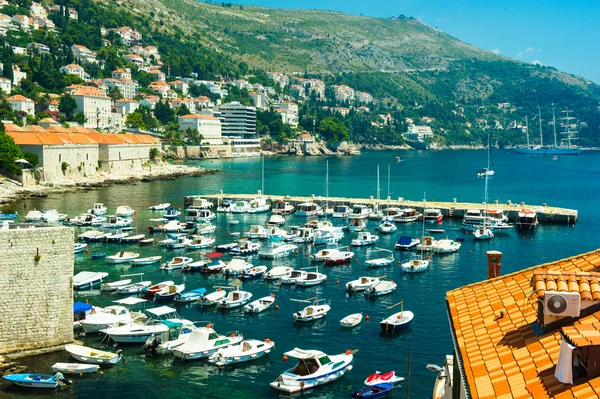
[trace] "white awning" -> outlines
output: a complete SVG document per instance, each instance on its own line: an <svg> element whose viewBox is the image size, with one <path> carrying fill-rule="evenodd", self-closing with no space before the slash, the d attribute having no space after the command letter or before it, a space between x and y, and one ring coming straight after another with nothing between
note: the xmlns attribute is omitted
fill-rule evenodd
<svg viewBox="0 0 600 399"><path fill-rule="evenodd" d="M562 338L557 365L556 364L555 376L561 383L566 384L573 384L573 351L576 347L569 344L563 336Z"/></svg>
<svg viewBox="0 0 600 399"><path fill-rule="evenodd" d="M124 305L133 305L145 302L147 302L147 300L145 299L133 297L130 297L126 298L114 301L112 302Z"/></svg>
<svg viewBox="0 0 600 399"><path fill-rule="evenodd" d="M176 312L177 311L173 308L166 306L162 306L160 307L149 309L147 309L148 312L154 315L159 317L167 314Z"/></svg>
<svg viewBox="0 0 600 399"><path fill-rule="evenodd" d="M313 358L317 356L321 356L325 354L324 353L320 351L316 350L305 350L297 348L295 348L292 350L284 353L284 355L298 359L306 359Z"/></svg>

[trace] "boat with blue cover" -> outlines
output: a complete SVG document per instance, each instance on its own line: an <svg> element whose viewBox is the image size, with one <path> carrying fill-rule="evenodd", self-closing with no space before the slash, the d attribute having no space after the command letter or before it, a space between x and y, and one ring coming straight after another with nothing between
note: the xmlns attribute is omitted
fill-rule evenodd
<svg viewBox="0 0 600 399"><path fill-rule="evenodd" d="M176 295L174 301L177 302L186 303L193 302L197 300L205 293L206 293L206 289L204 288L200 288L192 290Z"/></svg>
<svg viewBox="0 0 600 399"><path fill-rule="evenodd" d="M353 398L361 398L376 399L386 397L394 388L394 384L385 383L377 384L372 386L368 386L359 390L352 392L350 396Z"/></svg>
<svg viewBox="0 0 600 399"><path fill-rule="evenodd" d="M62 378L60 373L55 375L39 374L11 374L3 376L2 378L11 383L18 386L30 388L55 389L60 385L58 384L65 384L61 382Z"/></svg>

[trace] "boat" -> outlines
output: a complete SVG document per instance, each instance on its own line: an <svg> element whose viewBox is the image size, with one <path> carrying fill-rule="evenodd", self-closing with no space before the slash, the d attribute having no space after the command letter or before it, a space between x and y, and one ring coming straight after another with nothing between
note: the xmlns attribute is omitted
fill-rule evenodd
<svg viewBox="0 0 600 399"><path fill-rule="evenodd" d="M217 290L208 294L204 295L202 295L199 299L199 305L202 306L210 306L214 305L219 301L223 299L227 294L226 291L221 289L222 288L217 288Z"/></svg>
<svg viewBox="0 0 600 399"><path fill-rule="evenodd" d="M222 199L219 204L220 205L216 208L216 212L221 213L231 213L231 210L235 202L230 199Z"/></svg>
<svg viewBox="0 0 600 399"><path fill-rule="evenodd" d="M121 232L110 234L111 235L106 235L105 240L107 242L121 242L121 239L126 237L130 234L127 232L119 231Z"/></svg>
<svg viewBox="0 0 600 399"><path fill-rule="evenodd" d="M295 284L298 279L303 278L305 277L308 272L304 270L292 270L292 272L288 275L281 278L280 280L282 284Z"/></svg>
<svg viewBox="0 0 600 399"><path fill-rule="evenodd" d="M58 362L60 363L55 363L52 367L52 372L59 372L65 374L72 374L79 375L97 372L100 368L100 365L77 363L62 363Z"/></svg>
<svg viewBox="0 0 600 399"><path fill-rule="evenodd" d="M119 305L112 305L104 308L94 308L90 314L84 319L80 321L80 325L85 333L98 333L102 330L120 323L129 323L139 319L147 318L145 314L138 312L130 312L125 306ZM133 304L145 302L146 300L138 298L131 298L135 301L129 302L125 302Z"/></svg>
<svg viewBox="0 0 600 399"><path fill-rule="evenodd" d="M154 296L154 301L158 302L161 301L173 300L174 299L183 292L185 288L185 284L181 284L177 285L169 285L156 292Z"/></svg>
<svg viewBox="0 0 600 399"><path fill-rule="evenodd" d="M237 242L233 242L231 243L219 245L216 247L216 251L223 253L225 253L229 252L234 249L238 247L239 243Z"/></svg>
<svg viewBox="0 0 600 399"><path fill-rule="evenodd" d="M377 227L377 228L381 233L385 234L389 234L397 231L397 227L394 222L389 219L383 219Z"/></svg>
<svg viewBox="0 0 600 399"><path fill-rule="evenodd" d="M268 337L265 341L253 340L245 340L235 345L233 345L220 349L209 357L208 362L218 366L224 366L232 364L250 361L258 359L271 351L275 344Z"/></svg>
<svg viewBox="0 0 600 399"><path fill-rule="evenodd" d="M3 213L1 210L0 213L0 220L16 219L17 218L19 214L17 213L13 213L7 214L9 213Z"/></svg>
<svg viewBox="0 0 600 399"><path fill-rule="evenodd" d="M233 256L246 256L256 254L260 251L261 247L260 243L255 243L248 240L243 240L239 242L238 246L230 250L230 254Z"/></svg>
<svg viewBox="0 0 600 399"><path fill-rule="evenodd" d="M511 230L515 227L507 223L508 218L502 210L490 209L481 210L477 209L468 209L465 213L461 226L462 229L468 231L475 231L484 223L493 231Z"/></svg>
<svg viewBox="0 0 600 399"><path fill-rule="evenodd" d="M142 291L147 298L152 299L153 299L155 294L165 287L172 285L174 285L174 281L164 281L162 282L148 287Z"/></svg>
<svg viewBox="0 0 600 399"><path fill-rule="evenodd" d="M89 214L98 215L104 215L106 214L108 209L107 208L103 203L94 203L92 208L87 210L88 215Z"/></svg>
<svg viewBox="0 0 600 399"><path fill-rule="evenodd" d="M214 204L210 201L204 198L193 198L193 200L192 205L188 208L202 209L206 209L213 208ZM223 201L228 201L226 200L225 200Z"/></svg>
<svg viewBox="0 0 600 399"><path fill-rule="evenodd" d="M162 323L169 327L167 341L163 343L162 339L158 339L154 336L149 337L144 344L144 350L156 350L156 353L166 355L172 353L174 349L180 346L188 340L194 327L194 325L183 321L163 320Z"/></svg>
<svg viewBox="0 0 600 399"><path fill-rule="evenodd" d="M354 351L347 351L343 354L333 355L328 355L321 351L315 350L305 350L296 348L283 354L289 358L294 358L298 360L298 364L292 368L285 371L274 381L269 385L274 389L290 394L307 391L320 385L330 383L340 378L348 371L352 369L353 355Z"/></svg>
<svg viewBox="0 0 600 399"><path fill-rule="evenodd" d="M373 259L369 259L365 261L365 264L367 268L372 268L383 267L391 265L393 263L394 259L393 254L392 256L391 254L386 257L375 258Z"/></svg>
<svg viewBox="0 0 600 399"><path fill-rule="evenodd" d="M188 222L192 222L203 221L207 222L217 217L214 213L208 209L199 209L191 208L186 210L186 214L185 219Z"/></svg>
<svg viewBox="0 0 600 399"><path fill-rule="evenodd" d="M221 272L227 276L241 276L245 275L248 271L254 267L253 264L247 262L241 258L234 258L226 263L224 267Z"/></svg>
<svg viewBox="0 0 600 399"><path fill-rule="evenodd" d="M118 206L114 214L118 217L129 217L133 216L136 212L135 210L128 206Z"/></svg>
<svg viewBox="0 0 600 399"><path fill-rule="evenodd" d="M351 393L351 398L357 398L364 399L362 398L375 399L383 398L389 395L394 388L394 385L389 383L381 383L374 385L365 387Z"/></svg>
<svg viewBox="0 0 600 399"><path fill-rule="evenodd" d="M3 376L2 378L14 385L28 388L49 389L54 389L61 385L66 385L66 383L61 380L59 375L35 374L27 373L29 374L8 374Z"/></svg>
<svg viewBox="0 0 600 399"><path fill-rule="evenodd" d="M171 220L166 223L155 226L149 226L148 228L151 233L156 232L171 233L176 232L180 232L186 229L187 225L176 220Z"/></svg>
<svg viewBox="0 0 600 399"><path fill-rule="evenodd" d="M181 213L177 208L174 208L170 207L168 208L167 208L166 212L163 216L165 219L170 220L176 220L180 217Z"/></svg>
<svg viewBox="0 0 600 399"><path fill-rule="evenodd" d="M250 208L250 206L249 202L245 201L236 201L231 207L231 213L247 213Z"/></svg>
<svg viewBox="0 0 600 399"><path fill-rule="evenodd" d="M292 267L288 266L276 266L266 272L263 277L266 280L275 280L280 279L291 274L294 269Z"/></svg>
<svg viewBox="0 0 600 399"><path fill-rule="evenodd" d="M74 254L75 254L83 252L87 247L87 244L83 243L74 243L74 250L73 248Z"/></svg>
<svg viewBox="0 0 600 399"><path fill-rule="evenodd" d="M300 227L296 229L295 230L295 234L293 238L292 237L292 242L298 244L306 243L310 243L313 242L314 238L314 229L313 229L309 227Z"/></svg>
<svg viewBox="0 0 600 399"><path fill-rule="evenodd" d="M348 263L351 261L354 255L354 252L348 251L338 251L338 252L330 254L329 256L325 257L324 261L325 265L331 266L336 265Z"/></svg>
<svg viewBox="0 0 600 399"><path fill-rule="evenodd" d="M298 204L296 210L295 215L304 217L319 216L323 214L323 209L318 205L312 202L302 203Z"/></svg>
<svg viewBox="0 0 600 399"><path fill-rule="evenodd" d="M206 274L213 274L220 273L226 267L226 263L219 259L215 256L207 253L207 259L189 263L185 265L183 270L186 272L198 272Z"/></svg>
<svg viewBox="0 0 600 399"><path fill-rule="evenodd" d="M274 214L281 215L288 215L293 213L295 209L294 206L289 203L282 200L278 200L273 203L273 205L270 211Z"/></svg>
<svg viewBox="0 0 600 399"><path fill-rule="evenodd" d="M42 221L42 215L43 215L42 211L32 210L27 213L27 214L24 218L24 222L29 223L38 223Z"/></svg>
<svg viewBox="0 0 600 399"><path fill-rule="evenodd" d="M145 235L143 234L137 234L139 235L127 236L123 237L120 239L120 243L123 244L133 244L138 243L145 238Z"/></svg>
<svg viewBox="0 0 600 399"><path fill-rule="evenodd" d="M340 326L346 328L352 328L358 325L362 322L363 317L362 312L361 313L357 313L349 315L343 318L340 322Z"/></svg>
<svg viewBox="0 0 600 399"><path fill-rule="evenodd" d="M475 230L473 233L474 238L477 240L490 240L494 238L494 234L491 229L489 229L486 225L482 225L479 229Z"/></svg>
<svg viewBox="0 0 600 399"><path fill-rule="evenodd" d="M106 257L106 253L95 253L97 254L92 254L91 257L92 260L97 260L104 259Z"/></svg>
<svg viewBox="0 0 600 399"><path fill-rule="evenodd" d="M160 268L162 270L172 270L181 269L186 265L192 262L193 260L192 258L188 257L174 257L172 260L166 263L161 265Z"/></svg>
<svg viewBox="0 0 600 399"><path fill-rule="evenodd" d="M149 210L157 211L158 210L165 210L170 207L170 203L162 203L157 205L151 206L150 205Z"/></svg>
<svg viewBox="0 0 600 399"><path fill-rule="evenodd" d="M275 297L272 293L270 296L263 297L249 303L244 306L244 312L249 313L260 313L265 311L273 305L275 301Z"/></svg>
<svg viewBox="0 0 600 399"><path fill-rule="evenodd" d="M112 216L107 216L102 225L101 224L102 228L109 229L122 229L122 228L131 226L133 220L129 219L125 219L121 217L117 216L114 216L110 215Z"/></svg>
<svg viewBox="0 0 600 399"><path fill-rule="evenodd" d="M271 210L271 206L267 201L266 199L262 198L255 198L249 202L249 208L246 213L265 213Z"/></svg>
<svg viewBox="0 0 600 399"><path fill-rule="evenodd" d="M403 211L399 208L395 207L388 207L383 209L382 210L382 218L381 220L387 219L393 221L394 221L396 217L401 215Z"/></svg>
<svg viewBox="0 0 600 399"><path fill-rule="evenodd" d="M333 207L333 212L331 216L333 218L347 218L352 212L352 208L346 205L337 205Z"/></svg>
<svg viewBox="0 0 600 399"><path fill-rule="evenodd" d="M397 286L396 282L384 280L380 280L378 283L368 288L364 291L365 296L371 297L375 297L387 295L391 293L396 290Z"/></svg>
<svg viewBox="0 0 600 399"><path fill-rule="evenodd" d="M267 225L278 226L285 224L285 219L279 214L275 214L271 215L267 223Z"/></svg>
<svg viewBox="0 0 600 399"><path fill-rule="evenodd" d="M427 232L431 234L441 234L445 233L445 229L430 229L432 228L428 229L427 228Z"/></svg>
<svg viewBox="0 0 600 399"><path fill-rule="evenodd" d="M107 233L100 231L94 230L90 230L78 235L78 239L82 240L89 243L94 242L104 242L106 239ZM113 234L109 233L108 234L112 235Z"/></svg>
<svg viewBox="0 0 600 399"><path fill-rule="evenodd" d="M366 205L361 204L357 204L353 206L352 211L348 216L349 218L354 219L364 219L368 217L372 212L372 209L367 207Z"/></svg>
<svg viewBox="0 0 600 399"><path fill-rule="evenodd" d="M437 243L438 241L433 238L434 237L428 236L423 236L419 243L416 247L417 251L426 252L431 252Z"/></svg>
<svg viewBox="0 0 600 399"><path fill-rule="evenodd" d="M132 261L140 256L139 253L122 251L114 255L108 256L105 258L105 262L108 263L114 264L123 263L127 263Z"/></svg>
<svg viewBox="0 0 600 399"><path fill-rule="evenodd" d="M155 241L155 239L151 238L143 238L138 241L139 246L148 246L152 245Z"/></svg>
<svg viewBox="0 0 600 399"><path fill-rule="evenodd" d="M153 336L161 338L161 340L166 341L169 335L169 325L162 322L165 321L171 321L180 322L190 326L194 324L187 320L179 319L175 309L166 306L159 307L145 310L153 316L143 324L136 322L110 327L102 331L113 341L117 343L145 343L149 337Z"/></svg>
<svg viewBox="0 0 600 399"><path fill-rule="evenodd" d="M307 306L301 310L294 313L293 317L295 322L309 322L324 318L331 309L330 305L325 303L325 300L320 300L316 297L309 300L296 300L292 299L292 301L308 303L313 303L312 299L314 299L314 304Z"/></svg>
<svg viewBox="0 0 600 399"><path fill-rule="evenodd" d="M379 239L379 237L368 232L360 232L356 238L352 239L351 244L353 246L363 246L374 245Z"/></svg>
<svg viewBox="0 0 600 399"><path fill-rule="evenodd" d="M220 309L232 309L236 308L241 307L251 301L252 293L246 291L242 291L237 289L236 290L230 291L222 300L217 303L217 307Z"/></svg>
<svg viewBox="0 0 600 399"><path fill-rule="evenodd" d="M131 279L123 279L125 280L114 281L116 282L105 283L101 284L101 286L100 290L103 291L114 291L118 290L118 288L128 285L131 283Z"/></svg>
<svg viewBox="0 0 600 399"><path fill-rule="evenodd" d="M429 265L429 259L424 259L422 255L411 259L401 264L401 270L406 273L416 273L426 271Z"/></svg>
<svg viewBox="0 0 600 399"><path fill-rule="evenodd" d="M399 329L407 327L414 317L414 314L410 311L400 311L402 312L395 313L381 321L380 324L381 329L387 332L394 332Z"/></svg>
<svg viewBox="0 0 600 399"><path fill-rule="evenodd" d="M213 329L211 323L204 327L195 327L193 328L187 341L173 350L173 355L177 358L184 360L194 360L207 358L211 355L215 353L220 349L239 343L243 340L243 336L238 332L233 332L226 335L220 335Z"/></svg>
<svg viewBox="0 0 600 399"><path fill-rule="evenodd" d="M409 223L414 222L420 219L422 215L415 210L416 209L408 208L404 208L406 209L401 209L399 214L393 218L395 222L404 223Z"/></svg>
<svg viewBox="0 0 600 399"><path fill-rule="evenodd" d="M326 282L327 278L327 275L319 272L317 266L316 271L312 271L308 272L304 275L296 279L294 283L298 286L312 286L320 284Z"/></svg>
<svg viewBox="0 0 600 399"><path fill-rule="evenodd" d="M534 210L528 209L523 208L518 212L516 224L519 229L527 231L530 230L534 230L538 223L537 214Z"/></svg>
<svg viewBox="0 0 600 399"><path fill-rule="evenodd" d="M251 225L251 226L250 230L246 233L245 232L244 236L250 239L265 239L267 236L267 230L264 226L258 225Z"/></svg>
<svg viewBox="0 0 600 399"><path fill-rule="evenodd" d="M418 238L413 238L409 236L402 236L397 242L394 247L395 249L405 251L409 251L416 248L420 243L420 239Z"/></svg>
<svg viewBox="0 0 600 399"><path fill-rule="evenodd" d="M121 360L120 349L115 353L79 345L73 344L65 344L65 349L70 355L72 357L78 361L88 364L104 365L109 364L116 364Z"/></svg>
<svg viewBox="0 0 600 399"><path fill-rule="evenodd" d="M172 250L182 249L186 248L186 246L192 241L186 236L179 236L171 242L167 244L167 247Z"/></svg>
<svg viewBox="0 0 600 399"><path fill-rule="evenodd" d="M383 373L377 371L371 375L363 382L367 386L371 386L384 383L391 384L396 384L404 381L404 378L395 375L395 371L391 371Z"/></svg>
<svg viewBox="0 0 600 399"><path fill-rule="evenodd" d="M423 218L426 223L441 223L443 219L443 215L440 209L434 208L426 208L423 212Z"/></svg>
<svg viewBox="0 0 600 399"><path fill-rule="evenodd" d="M137 258L132 260L132 266L141 266L153 264L158 263L160 263L162 259L162 256L151 256L149 257L141 258Z"/></svg>
<svg viewBox="0 0 600 399"><path fill-rule="evenodd" d="M117 293L122 295L126 295L138 293L142 292L145 289L151 285L151 281L141 281L141 282L129 284L129 285L121 287L117 289Z"/></svg>
<svg viewBox="0 0 600 399"><path fill-rule="evenodd" d="M271 243L271 245L263 247L259 252L258 255L260 258L269 259L276 259L284 257L291 255L296 251L298 247L296 245L283 243L279 244Z"/></svg>
<svg viewBox="0 0 600 399"><path fill-rule="evenodd" d="M89 272L83 271L76 274L73 278L73 288L76 290L87 289L99 284L108 276L108 272Z"/></svg>
<svg viewBox="0 0 600 399"><path fill-rule="evenodd" d="M432 250L435 253L442 254L447 253L451 253L455 252L459 250L462 244L448 238L444 239L438 240Z"/></svg>
<svg viewBox="0 0 600 399"><path fill-rule="evenodd" d="M431 397L433 399L442 399L447 397L446 392L450 393L451 386L448 380L448 376L452 374L453 368L453 356L449 355L446 355L446 361L443 367L441 367L435 364L427 364L426 368L436 374L436 378L434 386Z"/></svg>
<svg viewBox="0 0 600 399"><path fill-rule="evenodd" d="M64 221L67 217L67 215L58 213L57 210L53 209L51 210L47 210L42 212L41 219L42 222L51 223L56 223Z"/></svg>
<svg viewBox="0 0 600 399"><path fill-rule="evenodd" d="M362 231L366 228L366 224L362 218L353 218L349 220L351 221L347 227L349 232L358 232Z"/></svg>
<svg viewBox="0 0 600 399"><path fill-rule="evenodd" d="M250 279L261 278L263 275L267 270L267 266L258 266L252 268L245 273L242 277L244 279Z"/></svg>
<svg viewBox="0 0 600 399"><path fill-rule="evenodd" d="M346 290L355 292L359 292L364 291L369 288L379 283L380 279L377 277L373 277L363 276L358 279L350 281L351 282L346 283Z"/></svg>

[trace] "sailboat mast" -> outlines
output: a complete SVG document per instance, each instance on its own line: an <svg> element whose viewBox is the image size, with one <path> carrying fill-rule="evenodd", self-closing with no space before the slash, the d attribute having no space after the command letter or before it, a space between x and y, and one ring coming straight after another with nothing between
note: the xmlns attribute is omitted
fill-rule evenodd
<svg viewBox="0 0 600 399"><path fill-rule="evenodd" d="M377 199L379 203L380 197L380 168L378 164L377 167Z"/></svg>
<svg viewBox="0 0 600 399"><path fill-rule="evenodd" d="M539 123L540 141L540 146L543 147L543 142L542 127L541 110L539 105L538 107L538 115Z"/></svg>
<svg viewBox="0 0 600 399"><path fill-rule="evenodd" d="M325 190L326 200L326 212L328 208L329 209L328 203L329 195L328 189L329 179L329 173L328 164L328 160L326 160L326 186Z"/></svg>
<svg viewBox="0 0 600 399"><path fill-rule="evenodd" d="M387 193L387 198L389 201L390 197L390 170L391 168L389 163L388 166L388 176Z"/></svg>
<svg viewBox="0 0 600 399"><path fill-rule="evenodd" d="M557 142L556 126L555 111L554 103L552 103L552 107L553 123L554 142L554 146L555 148L558 147Z"/></svg>
<svg viewBox="0 0 600 399"><path fill-rule="evenodd" d="M263 195L265 194L264 187L265 178L264 175L264 154L262 157L262 173L261 182L262 180L261 189L261 194Z"/></svg>
<svg viewBox="0 0 600 399"><path fill-rule="evenodd" d="M528 121L528 117L526 114L525 118L526 124L526 128L527 144L527 148L530 148L529 138Z"/></svg>

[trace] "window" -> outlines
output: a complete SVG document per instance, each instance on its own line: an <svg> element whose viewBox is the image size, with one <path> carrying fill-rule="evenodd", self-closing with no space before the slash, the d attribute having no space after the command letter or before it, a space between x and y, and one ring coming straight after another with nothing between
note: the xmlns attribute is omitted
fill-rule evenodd
<svg viewBox="0 0 600 399"><path fill-rule="evenodd" d="M321 365L325 365L331 363L331 361L329 357L327 356L322 356L324 357L320 357L318 360Z"/></svg>
<svg viewBox="0 0 600 399"><path fill-rule="evenodd" d="M86 153L86 161L90 160L89 159L89 153Z"/></svg>
<svg viewBox="0 0 600 399"><path fill-rule="evenodd" d="M62 154L59 154L59 164L62 160Z"/></svg>

